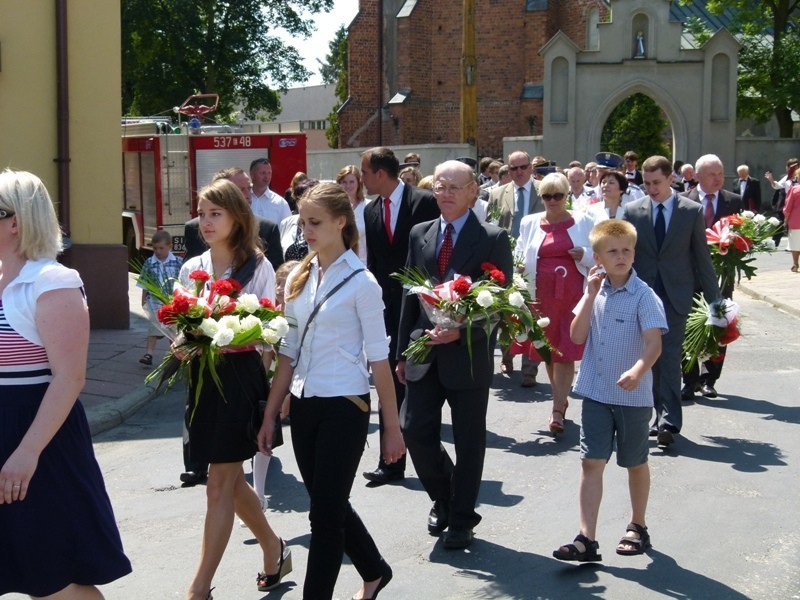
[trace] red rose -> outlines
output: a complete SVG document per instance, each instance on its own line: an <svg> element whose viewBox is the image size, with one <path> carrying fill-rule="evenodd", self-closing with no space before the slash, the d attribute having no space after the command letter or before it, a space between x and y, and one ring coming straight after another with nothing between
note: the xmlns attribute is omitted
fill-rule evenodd
<svg viewBox="0 0 800 600"><path fill-rule="evenodd" d="M453 287L453 291L457 294L462 297L469 293L470 287L469 281L464 278L460 278L454 282Z"/></svg>
<svg viewBox="0 0 800 600"><path fill-rule="evenodd" d="M261 307L263 308L270 309L274 309L275 307L274 303L268 298L261 298L259 302Z"/></svg>
<svg viewBox="0 0 800 600"><path fill-rule="evenodd" d="M734 318L722 334L719 340L719 345L724 346L729 344L735 341L739 338L740 334L738 327L738 318Z"/></svg>
<svg viewBox="0 0 800 600"><path fill-rule="evenodd" d="M499 285L504 286L505 284L505 276L503 272L495 268L489 272L490 277L498 283Z"/></svg>
<svg viewBox="0 0 800 600"><path fill-rule="evenodd" d="M210 280L211 277L210 274L203 270L194 270L189 275L189 279L195 281L202 282L200 283L205 283Z"/></svg>
<svg viewBox="0 0 800 600"><path fill-rule="evenodd" d="M177 314L186 314L189 310L193 303L185 296L181 295L176 295L173 299L171 306L173 311Z"/></svg>
<svg viewBox="0 0 800 600"><path fill-rule="evenodd" d="M497 270L497 267L493 264L489 262L483 262L481 265L481 270L486 272L490 272L494 270Z"/></svg>

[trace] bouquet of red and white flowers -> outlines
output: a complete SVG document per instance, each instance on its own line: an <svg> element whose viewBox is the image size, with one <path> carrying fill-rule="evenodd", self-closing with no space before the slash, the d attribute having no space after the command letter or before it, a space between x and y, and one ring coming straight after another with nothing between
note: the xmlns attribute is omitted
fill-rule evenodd
<svg viewBox="0 0 800 600"><path fill-rule="evenodd" d="M219 390L225 395L216 372L216 365L224 353L251 348L264 350L278 345L289 329L289 324L269 298L259 298L254 294L241 294L242 286L235 279L222 279L215 281L206 289L206 284L212 277L204 270L195 270L188 276L195 286L192 291L177 283L171 295L165 294L154 281L139 277L139 283L165 305L158 310L157 317L161 328L175 343L173 352L148 376L147 381L160 376L162 383L169 364L178 360L180 364L174 373L169 374L169 383L173 382L178 373L186 368L191 360L198 359L200 376L207 368ZM198 396L202 385L202 379L197 386Z"/></svg>
<svg viewBox="0 0 800 600"><path fill-rule="evenodd" d="M709 305L702 295L695 296L694 308L688 317L682 349L685 357L685 369L688 373L695 364L709 359L714 360L720 358L720 348L729 344L738 339L740 335L738 314L739 310L738 304L729 299L720 299L713 302Z"/></svg>
<svg viewBox="0 0 800 600"><path fill-rule="evenodd" d="M723 217L710 228L706 229L706 239L711 251L712 262L719 279L720 288L725 289L740 279L743 274L748 280L755 274L756 268L752 263L756 258L752 256L755 252L774 251L775 245L772 238L783 228L782 224L774 217L768 218L761 214L756 214L750 211L745 211L740 214Z"/></svg>
<svg viewBox="0 0 800 600"><path fill-rule="evenodd" d="M549 351L552 347L542 330L548 323L533 314L530 307L531 301L526 282L521 275L515 275L511 284L507 287L505 274L491 263L485 262L481 265L483 276L474 283L469 276L455 275L453 279L434 287L426 275L418 269L406 269L393 275L411 293L416 293L431 322L443 329L461 327L465 329L468 351L471 359L472 352L471 328L474 323L484 321L487 338L487 345L493 326L499 325L499 337L502 343L508 344L515 339L519 341L530 340L549 355ZM431 352L430 337L425 333L410 344L403 354L411 361L422 364Z"/></svg>

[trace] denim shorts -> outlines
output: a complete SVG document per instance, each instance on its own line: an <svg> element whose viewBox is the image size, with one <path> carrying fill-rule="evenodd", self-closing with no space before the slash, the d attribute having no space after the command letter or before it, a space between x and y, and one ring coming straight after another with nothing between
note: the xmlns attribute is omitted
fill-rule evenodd
<svg viewBox="0 0 800 600"><path fill-rule="evenodd" d="M584 397L582 405L582 421L580 438L581 458L603 460L608 461L616 446L617 463L620 467L627 468L638 466L647 462L649 453L649 426L652 416L652 407L635 407L605 404Z"/></svg>

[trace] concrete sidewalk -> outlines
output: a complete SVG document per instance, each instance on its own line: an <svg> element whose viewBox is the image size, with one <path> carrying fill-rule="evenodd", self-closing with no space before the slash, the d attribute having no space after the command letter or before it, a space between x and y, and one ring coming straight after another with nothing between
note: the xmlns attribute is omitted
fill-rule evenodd
<svg viewBox="0 0 800 600"><path fill-rule="evenodd" d="M80 399L85 406L92 434L98 434L122 423L151 399L155 393L154 386L145 384L144 379L151 370L139 363L138 359L144 354L147 331L147 320L141 307L141 290L135 287L135 275L128 277L131 313L129 330L92 330L90 339L87 382ZM758 270L756 276L751 280L741 282L736 293L743 293L766 302L788 313L800 318L800 274L790 273L791 259L790 254L784 251L786 244L785 238L775 253L758 255L756 263ZM168 349L167 339L159 341L153 361L158 361Z"/></svg>

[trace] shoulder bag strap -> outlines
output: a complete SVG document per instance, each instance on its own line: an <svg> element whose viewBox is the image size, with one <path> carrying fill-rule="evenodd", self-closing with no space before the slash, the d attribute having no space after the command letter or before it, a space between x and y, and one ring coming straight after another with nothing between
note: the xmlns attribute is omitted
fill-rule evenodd
<svg viewBox="0 0 800 600"><path fill-rule="evenodd" d="M364 268L360 268L350 274L324 295L322 299L316 304L307 321L298 346L298 353L296 358L292 365L294 368L298 364L304 341L311 323L321 307L328 299L357 274L365 270Z"/></svg>

